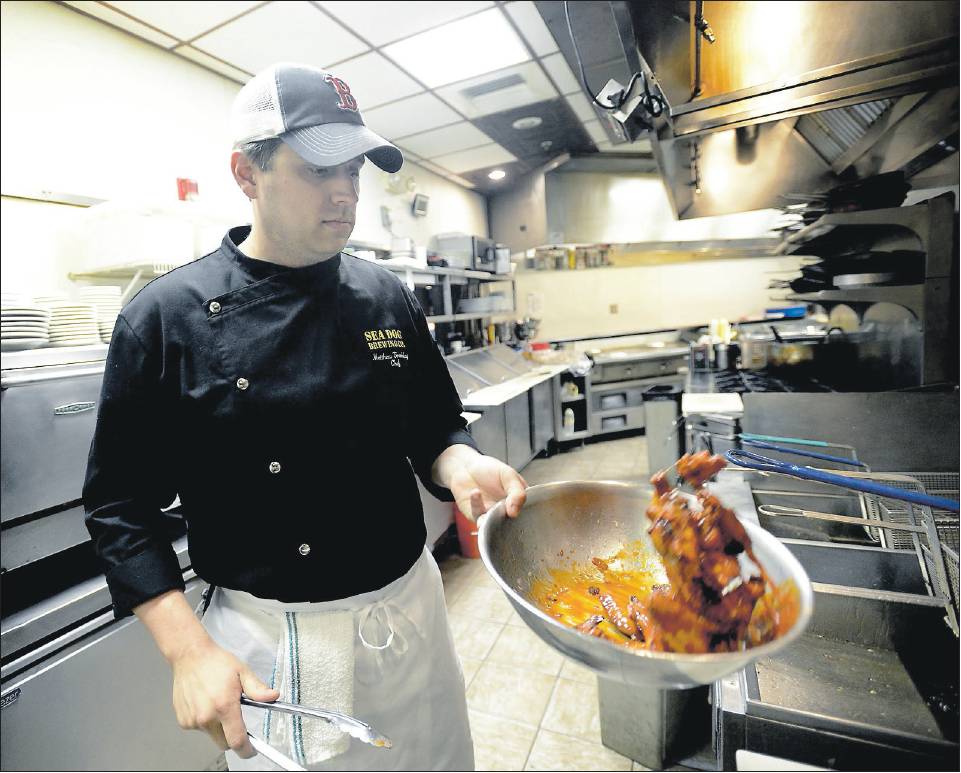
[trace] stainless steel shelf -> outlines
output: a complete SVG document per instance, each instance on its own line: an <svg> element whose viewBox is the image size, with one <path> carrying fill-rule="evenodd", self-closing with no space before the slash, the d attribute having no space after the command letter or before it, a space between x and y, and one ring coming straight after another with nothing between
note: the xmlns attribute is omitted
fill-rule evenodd
<svg viewBox="0 0 961 773"><path fill-rule="evenodd" d="M784 300L820 303L820 302L839 303L871 303L888 302L912 308L919 305L923 304L924 284L889 286L870 287L846 290L827 290L809 293L792 294L785 296Z"/></svg>
<svg viewBox="0 0 961 773"><path fill-rule="evenodd" d="M574 403L586 400L586 395L579 395L575 397L562 397L561 402L563 404Z"/></svg>
<svg viewBox="0 0 961 773"><path fill-rule="evenodd" d="M790 235L785 239L777 250L778 254L792 254L799 251L804 245L829 233L838 228L903 228L914 232L924 241L926 236L929 216L926 207L912 206L870 210L842 213L832 213L824 215L813 223Z"/></svg>
<svg viewBox="0 0 961 773"><path fill-rule="evenodd" d="M444 323L474 320L485 319L508 318L513 318L516 314L516 310L503 311L483 313L470 313L447 315L435 315L426 317L429 322Z"/></svg>

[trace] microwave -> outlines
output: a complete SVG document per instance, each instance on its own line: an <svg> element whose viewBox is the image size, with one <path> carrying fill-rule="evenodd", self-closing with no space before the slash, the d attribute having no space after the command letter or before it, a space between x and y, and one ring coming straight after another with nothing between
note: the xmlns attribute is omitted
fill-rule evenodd
<svg viewBox="0 0 961 773"><path fill-rule="evenodd" d="M440 234L435 237L436 251L440 256L447 260L449 266L464 269L470 269L495 273L503 264L503 256L498 263L498 248L507 254L507 265L505 271L509 270L509 250L490 239L460 233Z"/></svg>

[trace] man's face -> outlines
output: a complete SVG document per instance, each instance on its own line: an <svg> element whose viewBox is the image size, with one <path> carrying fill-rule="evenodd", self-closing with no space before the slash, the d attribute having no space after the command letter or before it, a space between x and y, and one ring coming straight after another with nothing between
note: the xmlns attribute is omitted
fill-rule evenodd
<svg viewBox="0 0 961 773"><path fill-rule="evenodd" d="M282 247L289 259L311 262L335 255L344 247L354 227L358 200L360 171L365 159L362 155L341 165L330 167L318 167L304 160L285 144L280 144L271 159L270 168L265 172L257 170L257 190L256 205L260 222L272 243Z"/></svg>

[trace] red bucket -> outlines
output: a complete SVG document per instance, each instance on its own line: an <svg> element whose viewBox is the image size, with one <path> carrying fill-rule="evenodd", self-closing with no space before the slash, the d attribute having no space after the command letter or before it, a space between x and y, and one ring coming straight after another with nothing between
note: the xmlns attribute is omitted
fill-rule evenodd
<svg viewBox="0 0 961 773"><path fill-rule="evenodd" d="M476 523L463 514L456 505L454 505L455 521L457 530L461 553L464 557L476 559L480 557L477 532L478 532L478 527Z"/></svg>

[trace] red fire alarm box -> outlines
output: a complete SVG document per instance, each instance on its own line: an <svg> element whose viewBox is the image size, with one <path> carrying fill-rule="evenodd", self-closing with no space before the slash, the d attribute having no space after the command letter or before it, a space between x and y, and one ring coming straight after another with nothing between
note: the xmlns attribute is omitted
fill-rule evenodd
<svg viewBox="0 0 961 773"><path fill-rule="evenodd" d="M179 200L184 201L189 201L198 198L198 185L196 181L185 178L177 178L178 196Z"/></svg>

